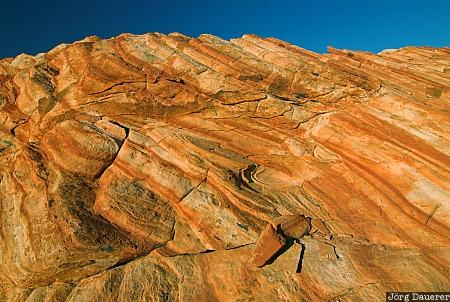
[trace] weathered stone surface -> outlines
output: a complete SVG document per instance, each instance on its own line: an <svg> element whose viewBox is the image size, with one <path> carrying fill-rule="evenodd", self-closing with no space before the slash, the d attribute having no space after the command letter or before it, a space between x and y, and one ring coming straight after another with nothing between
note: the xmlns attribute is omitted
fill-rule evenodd
<svg viewBox="0 0 450 302"><path fill-rule="evenodd" d="M0 301L382 301L386 291L441 291L449 289L450 249L450 48L409 47L376 54L330 48L328 54L320 55L276 39L248 35L228 41L206 34L194 39L180 34L149 34L138 36L127 34L104 41L93 36L69 45L61 45L47 53L0 60ZM274 249L257 239L267 227L279 241L273 260L265 262ZM258 268L251 263L258 251L270 251L262 256L265 266ZM278 231L299 241L286 240Z"/></svg>

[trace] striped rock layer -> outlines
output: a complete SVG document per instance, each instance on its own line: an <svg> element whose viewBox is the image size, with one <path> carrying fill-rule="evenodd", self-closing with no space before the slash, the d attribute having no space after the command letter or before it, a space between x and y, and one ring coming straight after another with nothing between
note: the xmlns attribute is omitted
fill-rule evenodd
<svg viewBox="0 0 450 302"><path fill-rule="evenodd" d="M153 33L139 36L125 34L105 41L92 36L70 45L60 45L47 53L0 60L0 301L382 301L386 291L442 291L450 289L450 48L408 47L376 54L330 48L327 54L317 54L276 39L248 35L228 41L207 34L194 39L177 33L166 35ZM251 264L256 242L268 225L285 215L303 215L313 222L310 232L298 240L290 241L271 259L258 259L266 264L260 268ZM285 242L268 237L257 242L263 250L275 252Z"/></svg>

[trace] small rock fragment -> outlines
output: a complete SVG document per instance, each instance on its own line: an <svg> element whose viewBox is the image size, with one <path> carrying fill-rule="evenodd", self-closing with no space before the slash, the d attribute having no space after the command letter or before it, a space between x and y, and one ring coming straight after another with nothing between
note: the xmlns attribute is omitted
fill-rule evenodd
<svg viewBox="0 0 450 302"><path fill-rule="evenodd" d="M320 232L325 235L330 233L329 229L326 226L322 220L314 218L312 218L311 221L311 225L315 228Z"/></svg>

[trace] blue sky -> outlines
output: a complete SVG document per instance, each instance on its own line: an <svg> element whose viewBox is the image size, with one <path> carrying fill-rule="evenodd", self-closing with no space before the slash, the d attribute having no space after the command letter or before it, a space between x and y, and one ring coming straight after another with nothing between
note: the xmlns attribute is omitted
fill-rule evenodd
<svg viewBox="0 0 450 302"><path fill-rule="evenodd" d="M273 36L316 52L324 53L328 45L340 48L378 52L383 49L412 45L421 46L450 46L450 0L273 0L224 0L220 1L212 0L118 1L113 0L31 1L21 1L9 0L2 3L0 14L0 30L2 38L0 45L0 57L11 57L23 52L33 54L47 51L61 43L69 43L90 35L107 38L126 32L138 34L155 31L164 33L179 32L195 37L202 33L210 33L227 39L241 36L245 33L252 33L265 37Z"/></svg>

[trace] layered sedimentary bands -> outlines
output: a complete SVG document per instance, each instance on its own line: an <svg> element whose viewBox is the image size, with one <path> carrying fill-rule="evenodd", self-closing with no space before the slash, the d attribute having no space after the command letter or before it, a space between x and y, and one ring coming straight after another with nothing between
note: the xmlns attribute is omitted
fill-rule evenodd
<svg viewBox="0 0 450 302"><path fill-rule="evenodd" d="M272 38L265 39L250 35L228 41L206 34L194 39L180 34L150 34L139 36L126 34L106 41L93 37L34 56L22 55L0 61L0 301L382 301L386 291L442 291L450 289L450 48L409 47L376 54L330 48L328 54L320 55Z"/></svg>

